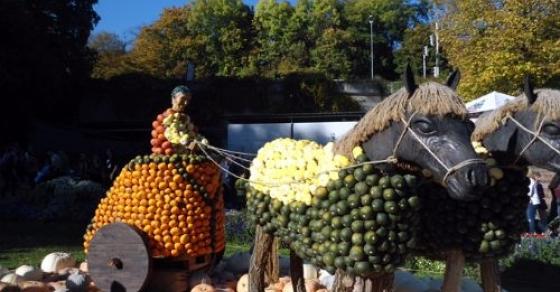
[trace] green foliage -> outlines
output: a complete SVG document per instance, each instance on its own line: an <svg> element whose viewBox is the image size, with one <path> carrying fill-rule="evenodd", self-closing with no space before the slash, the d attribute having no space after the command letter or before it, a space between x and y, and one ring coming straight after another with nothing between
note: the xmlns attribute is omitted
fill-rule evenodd
<svg viewBox="0 0 560 292"><path fill-rule="evenodd" d="M126 54L125 46L126 47L125 43L117 34L106 32L101 32L89 38L88 47L96 52L96 61L91 73L91 77L96 78L107 79L128 73L133 72L130 56Z"/></svg>
<svg viewBox="0 0 560 292"><path fill-rule="evenodd" d="M513 254L507 258L503 259L500 263L502 266L509 267L513 266L517 261L526 260L530 260L553 265L560 267L560 239L556 238L544 238L522 237L521 242L517 245Z"/></svg>
<svg viewBox="0 0 560 292"><path fill-rule="evenodd" d="M197 0L183 7L164 10L161 17L153 24L142 29L134 45L132 53L136 66L140 71L160 77L177 77L183 75L188 62L195 64L197 77L202 78L213 76L241 76L242 69L247 62L247 58L251 31L251 15L248 7L239 0L228 0L224 1L212 0Z"/></svg>
<svg viewBox="0 0 560 292"><path fill-rule="evenodd" d="M21 127L25 124L26 114L57 121L64 121L73 116L69 113L79 100L75 98L77 92L87 79L93 62L93 53L86 46L90 32L99 19L92 7L98 0L61 0L57 1L31 0L6 0L0 2L0 25L3 39L0 48L0 90L5 97L18 97L11 99L12 106L0 106L0 129L5 134L12 130L21 133ZM23 121L18 123L13 123L14 120Z"/></svg>
<svg viewBox="0 0 560 292"><path fill-rule="evenodd" d="M332 78L369 77L369 29L367 18L369 13L375 14L374 37L375 71L384 77L394 77L393 51L402 40L405 28L426 18L426 1L413 3L403 0L359 0L349 1L327 0L298 0L294 6L283 0L263 0L258 2L254 14L239 0L196 0L183 7L166 9L155 23L143 28L135 42L129 60L113 60L104 64L115 64L124 72L142 72L158 77L175 78L183 76L188 62L195 63L197 79L202 79L215 76L238 77L260 76L270 78L281 78L293 73L320 73Z"/></svg>
<svg viewBox="0 0 560 292"><path fill-rule="evenodd" d="M429 49L429 56L427 57L426 64L427 68L430 69L435 65L435 48L429 46L429 40L430 36L433 32L433 26L425 24L419 24L411 28L405 30L403 39L401 46L395 54L395 62L397 66L396 71L400 73L404 72L407 64L410 64L413 69L415 69L418 75L422 75L422 58L424 46L428 46ZM440 48L440 56L439 60L440 72L440 76L447 76L446 71L450 71L447 59L445 56L445 52L442 52L442 48Z"/></svg>
<svg viewBox="0 0 560 292"><path fill-rule="evenodd" d="M289 34L290 24L294 10L287 2L277 2L274 0L263 0L258 3L256 7L253 23L255 31L255 57L253 61L267 77L273 77L279 74L279 66L288 67L296 60L292 60L289 48L296 39L294 34ZM291 68L284 68L283 71L291 71ZM297 70L297 66L293 70Z"/></svg>
<svg viewBox="0 0 560 292"><path fill-rule="evenodd" d="M560 53L558 42L560 35L560 2L553 0L518 0L502 1L480 0L467 0L463 1L453 1L455 7L446 7L441 38L451 64L461 69L464 77L458 91L469 100L493 90L497 90L510 94L516 94L521 86L523 77L527 74L531 74L538 85L542 85L560 73Z"/></svg>
<svg viewBox="0 0 560 292"><path fill-rule="evenodd" d="M348 46L348 45L352 38L351 34L346 31L333 28L329 28L324 30L319 38L318 38L315 46L311 52L311 59L315 69L318 72L324 72L325 75L331 78L346 78L350 75L352 66L351 59L351 51Z"/></svg>
<svg viewBox="0 0 560 292"><path fill-rule="evenodd" d="M445 270L445 262L443 261L432 260L427 258L418 256L409 257L405 263L404 268L416 274L421 277L443 277ZM466 264L464 272L464 276L475 280L480 281L479 270L475 265L471 264Z"/></svg>
<svg viewBox="0 0 560 292"><path fill-rule="evenodd" d="M353 61L353 73L358 76L368 76L370 71L370 32L369 15L372 15L374 66L374 71L385 77L394 78L395 67L394 52L399 44L403 41L406 29L424 21L426 17L428 8L428 1L423 0L415 2L399 0L352 0L347 2L344 8L344 14L348 24L348 30L352 33Z"/></svg>

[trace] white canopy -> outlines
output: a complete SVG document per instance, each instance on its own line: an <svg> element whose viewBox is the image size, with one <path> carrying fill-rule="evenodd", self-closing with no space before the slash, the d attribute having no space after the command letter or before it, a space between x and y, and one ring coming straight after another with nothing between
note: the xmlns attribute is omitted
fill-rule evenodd
<svg viewBox="0 0 560 292"><path fill-rule="evenodd" d="M480 97L465 104L466 105L468 112L472 114L485 112L493 110L500 107L509 101L514 99L515 97L505 94L498 92L494 91L490 93Z"/></svg>

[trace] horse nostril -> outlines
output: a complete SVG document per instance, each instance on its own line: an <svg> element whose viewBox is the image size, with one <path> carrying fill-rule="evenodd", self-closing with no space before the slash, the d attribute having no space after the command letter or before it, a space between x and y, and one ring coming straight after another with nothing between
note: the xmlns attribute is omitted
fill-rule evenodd
<svg viewBox="0 0 560 292"><path fill-rule="evenodd" d="M489 181L488 178L488 173L485 168L477 167L473 167L468 169L466 174L467 176L467 180L471 186L476 187L485 187L487 186Z"/></svg>
<svg viewBox="0 0 560 292"><path fill-rule="evenodd" d="M471 186L478 187L483 187L487 185L488 183L488 176L487 174L484 170L477 167L473 167L469 169L468 169L466 173L467 179Z"/></svg>
<svg viewBox="0 0 560 292"><path fill-rule="evenodd" d="M470 184L474 186L477 182L476 181L476 172L474 168L469 168L467 172L467 179Z"/></svg>

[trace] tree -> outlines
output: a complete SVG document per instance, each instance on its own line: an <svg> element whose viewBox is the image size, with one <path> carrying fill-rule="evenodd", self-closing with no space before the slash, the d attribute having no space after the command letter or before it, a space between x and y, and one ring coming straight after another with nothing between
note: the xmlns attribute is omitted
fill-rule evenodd
<svg viewBox="0 0 560 292"><path fill-rule="evenodd" d="M17 116L19 121L30 115L46 119L62 121L72 117L71 108L75 107L79 101L77 93L87 81L93 62L93 52L86 45L90 32L99 19L93 8L97 0L5 0L0 2L0 32L3 37L3 43L0 47L0 89L4 96L18 97L11 100L16 104L12 107L2 106L2 120ZM21 123L8 123L1 122L2 126L19 127Z"/></svg>
<svg viewBox="0 0 560 292"><path fill-rule="evenodd" d="M125 42L116 34L103 31L105 32L100 32L94 35L89 39L88 43L88 47L94 50L98 53L124 54L127 51L125 50L126 46Z"/></svg>
<svg viewBox="0 0 560 292"><path fill-rule="evenodd" d="M311 62L312 67L318 72L320 72L331 78L346 78L350 75L351 69L351 52L349 48L351 40L351 35L346 31L344 23L342 2L335 0L313 0L309 15L309 38L314 41L310 50Z"/></svg>
<svg viewBox="0 0 560 292"><path fill-rule="evenodd" d="M457 9L449 9L442 19L443 27L441 40L446 50L450 63L460 68L463 74L463 79L459 88L460 93L467 98L471 99L493 90L514 94L519 90L524 75L531 74L538 84L542 84L559 75L560 71L560 2L553 0L510 0L506 1L484 0L465 0L455 2Z"/></svg>
<svg viewBox="0 0 560 292"><path fill-rule="evenodd" d="M351 53L347 46L351 40L351 35L348 31L332 28L326 28L318 39L311 53L311 57L314 64L314 68L319 72L323 73L330 78L346 78L350 75L352 64L350 59Z"/></svg>
<svg viewBox="0 0 560 292"><path fill-rule="evenodd" d="M348 29L352 36L353 41L351 45L354 53L352 57L353 61L352 71L356 76L369 77L371 57L370 56L370 32L369 15L372 15L374 58L374 72L386 78L392 78L396 77L395 73L394 58L394 52L403 40L404 34L406 29L426 20L429 5L426 0L417 1L395 0L347 0L344 10L344 16L348 23Z"/></svg>
<svg viewBox="0 0 560 292"><path fill-rule="evenodd" d="M192 31L194 38L189 55L190 59L196 64L198 76L235 76L239 74L246 63L249 49L250 40L252 36L251 22L252 20L252 14L248 7L240 0L193 0L189 24L189 30Z"/></svg>
<svg viewBox="0 0 560 292"><path fill-rule="evenodd" d="M105 32L101 32L89 38L88 47L92 49L96 52L96 61L91 73L91 77L95 78L108 79L116 76L134 72L132 61L126 50L126 44L119 36L113 33Z"/></svg>
<svg viewBox="0 0 560 292"><path fill-rule="evenodd" d="M289 59L290 51L291 46L295 40L294 35L289 32L290 21L294 10L288 2L276 2L276 0L262 0L256 6L253 24L255 32L255 37L256 55L255 61L265 76L273 76L278 75L279 67L283 60L285 61Z"/></svg>
<svg viewBox="0 0 560 292"><path fill-rule="evenodd" d="M134 44L132 51L132 56L138 70L156 76L175 77L183 75L188 62L192 62L196 67L196 75L200 78L212 76L237 76L247 62L250 41L252 32L251 27L252 16L248 7L239 0L196 0L185 6L178 8L166 9L155 23L142 29Z"/></svg>
<svg viewBox="0 0 560 292"><path fill-rule="evenodd" d="M189 18L191 11L189 6L183 6L185 7L165 9L158 20L152 24L142 28L134 43L130 56L133 64L134 70L159 77L178 77L184 74L191 49L194 37L193 33L189 30Z"/></svg>

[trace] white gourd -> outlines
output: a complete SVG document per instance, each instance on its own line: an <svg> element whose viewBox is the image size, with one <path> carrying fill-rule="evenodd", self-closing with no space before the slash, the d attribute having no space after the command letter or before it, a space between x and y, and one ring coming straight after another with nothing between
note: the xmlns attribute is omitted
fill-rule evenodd
<svg viewBox="0 0 560 292"><path fill-rule="evenodd" d="M28 281L39 281L41 280L43 276L43 272L40 270L28 265L22 265L15 270L15 272L18 276L22 277L23 280Z"/></svg>
<svg viewBox="0 0 560 292"><path fill-rule="evenodd" d="M76 262L72 255L68 253L55 252L48 255L44 258L41 264L41 270L47 273L53 273L65 268L74 267Z"/></svg>
<svg viewBox="0 0 560 292"><path fill-rule="evenodd" d="M22 281L21 277L14 273L8 273L1 278L0 282L2 282L13 285L17 285Z"/></svg>

